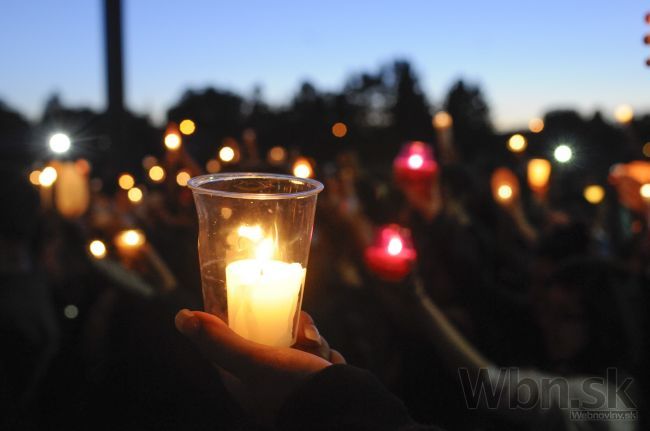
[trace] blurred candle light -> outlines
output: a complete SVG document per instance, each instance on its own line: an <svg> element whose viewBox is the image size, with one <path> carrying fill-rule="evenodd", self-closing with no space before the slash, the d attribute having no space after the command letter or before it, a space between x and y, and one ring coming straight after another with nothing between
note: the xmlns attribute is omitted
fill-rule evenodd
<svg viewBox="0 0 650 431"><path fill-rule="evenodd" d="M63 154L70 150L71 146L71 141L68 135L61 133L55 133L50 137L49 142L49 146L52 152L59 154Z"/></svg>
<svg viewBox="0 0 650 431"><path fill-rule="evenodd" d="M391 224L380 228L372 245L366 249L364 255L366 264L370 270L380 278L389 281L400 281L409 274L416 259L416 253L412 245L410 235L410 231L395 224Z"/></svg>
<svg viewBox="0 0 650 431"><path fill-rule="evenodd" d="M268 158L269 163L276 166L285 162L287 157L287 153L285 149L281 146L275 146L270 149L268 153L267 160Z"/></svg>
<svg viewBox="0 0 650 431"><path fill-rule="evenodd" d="M54 184L57 179L58 175L56 170L53 166L48 166L43 169L39 175L38 179L41 186L46 187L50 187Z"/></svg>
<svg viewBox="0 0 650 431"><path fill-rule="evenodd" d="M645 157L650 158L650 142L646 142L643 146L642 148L642 152Z"/></svg>
<svg viewBox="0 0 650 431"><path fill-rule="evenodd" d="M453 123L453 120L450 114L445 111L438 111L434 116L432 120L433 126L436 128L441 128L443 129L451 127Z"/></svg>
<svg viewBox="0 0 650 431"><path fill-rule="evenodd" d="M195 132L196 128L195 122L190 119L185 119L180 122L179 127L181 133L185 135L191 135Z"/></svg>
<svg viewBox="0 0 650 431"><path fill-rule="evenodd" d="M647 210L644 194L650 194L650 187L646 187L650 182L650 161L636 160L624 164L620 163L611 167L610 171L609 180L616 188L619 201L626 207L635 211L639 212Z"/></svg>
<svg viewBox="0 0 650 431"><path fill-rule="evenodd" d="M170 123L167 128L164 138L164 143L166 147L170 150L174 151L180 148L182 143L182 139L180 134L175 124L174 123Z"/></svg>
<svg viewBox="0 0 650 431"><path fill-rule="evenodd" d="M124 190L128 190L135 186L135 181L133 177L133 176L127 173L124 173L119 176L118 180L118 184L120 188Z"/></svg>
<svg viewBox="0 0 650 431"><path fill-rule="evenodd" d="M650 183L646 183L641 186L639 190L640 195L646 202L650 203Z"/></svg>
<svg viewBox="0 0 650 431"><path fill-rule="evenodd" d="M76 162L67 161L59 163L57 170L57 179L54 185L54 202L59 213L65 218L72 219L82 216L87 210L90 204L90 194L88 176L79 171Z"/></svg>
<svg viewBox="0 0 650 431"><path fill-rule="evenodd" d="M617 122L621 124L628 124L633 120L634 116L634 111L630 105L624 104L625 105L620 105L615 109L614 116Z"/></svg>
<svg viewBox="0 0 650 431"><path fill-rule="evenodd" d="M223 162L227 163L233 161L235 157L235 152L233 148L229 146L225 146L220 149L219 153L219 157Z"/></svg>
<svg viewBox="0 0 650 431"><path fill-rule="evenodd" d="M565 144L561 144L556 147L554 151L554 157L558 162L562 163L566 163L571 160L573 156L572 148Z"/></svg>
<svg viewBox="0 0 650 431"><path fill-rule="evenodd" d="M221 165L218 160L212 159L210 159L206 164L206 171L209 173L218 173L221 169Z"/></svg>
<svg viewBox="0 0 650 431"><path fill-rule="evenodd" d="M529 130L534 133L539 133L543 131L544 127L544 123L542 119L538 118L534 118L529 121L528 127L529 125Z"/></svg>
<svg viewBox="0 0 650 431"><path fill-rule="evenodd" d="M142 161L142 165L144 169L148 170L159 162L157 160L154 156L149 155L144 157Z"/></svg>
<svg viewBox="0 0 650 431"><path fill-rule="evenodd" d="M132 256L145 244L146 240L144 233L140 230L136 229L127 229L119 232L116 236L114 240L116 246L120 252L127 256Z"/></svg>
<svg viewBox="0 0 650 431"><path fill-rule="evenodd" d="M149 178L154 182L160 182L164 180L165 176L165 171L161 166L157 165L153 166L149 169L148 174Z"/></svg>
<svg viewBox="0 0 650 431"><path fill-rule="evenodd" d="M437 168L437 163L434 158L431 146L419 141L405 143L393 163L394 174L398 182L407 182L411 181L422 182L427 182L432 180Z"/></svg>
<svg viewBox="0 0 650 431"><path fill-rule="evenodd" d="M40 184L39 178L41 173L41 171L39 170L35 170L31 172L30 171L29 178L30 183L36 186L39 186Z"/></svg>
<svg viewBox="0 0 650 431"><path fill-rule="evenodd" d="M294 176L301 178L311 178L313 175L313 169L311 163L307 159L303 157L299 157L294 163L292 171Z"/></svg>
<svg viewBox="0 0 650 431"><path fill-rule="evenodd" d="M515 200L519 194L519 182L515 174L509 169L504 167L500 167L493 172L491 180L491 186L494 199L499 203L505 205Z"/></svg>
<svg viewBox="0 0 650 431"><path fill-rule="evenodd" d="M348 130L346 124L342 122L338 122L333 125L331 130L333 135L338 138L342 138L346 136Z"/></svg>
<svg viewBox="0 0 650 431"><path fill-rule="evenodd" d="M143 197L143 193L141 189L137 187L131 187L133 188L129 189L127 195L129 200L133 203L138 203L141 201Z"/></svg>
<svg viewBox="0 0 650 431"><path fill-rule="evenodd" d="M520 153L526 150L527 144L527 140L523 135L519 134L514 134L509 138L508 143L508 148L511 152Z"/></svg>
<svg viewBox="0 0 650 431"><path fill-rule="evenodd" d="M541 194L546 193L551 173L551 163L545 159L532 159L528 162L527 169L527 177L529 186L534 193Z"/></svg>
<svg viewBox="0 0 650 431"><path fill-rule="evenodd" d="M583 196L586 201L594 205L596 205L602 202L605 196L605 191L603 187L599 185L588 185L583 192Z"/></svg>
<svg viewBox="0 0 650 431"><path fill-rule="evenodd" d="M95 240L91 241L88 247L90 253L94 258L99 259L103 259L106 255L107 252L106 247L103 241L99 240Z"/></svg>
<svg viewBox="0 0 650 431"><path fill-rule="evenodd" d="M186 171L182 170L177 173L176 177L176 181L179 186L183 187L187 186L187 184L190 178L191 178L190 174Z"/></svg>

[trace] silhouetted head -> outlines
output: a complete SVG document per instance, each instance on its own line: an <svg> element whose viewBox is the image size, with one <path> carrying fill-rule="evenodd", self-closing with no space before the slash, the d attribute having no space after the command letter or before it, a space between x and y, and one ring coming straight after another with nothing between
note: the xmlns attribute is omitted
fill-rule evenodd
<svg viewBox="0 0 650 431"><path fill-rule="evenodd" d="M534 303L535 315L542 332L548 358L553 363L575 372L599 372L610 366L620 366L628 357L628 339L623 323L621 293L626 287L625 275L607 260L592 258L573 258L558 266L536 297Z"/></svg>

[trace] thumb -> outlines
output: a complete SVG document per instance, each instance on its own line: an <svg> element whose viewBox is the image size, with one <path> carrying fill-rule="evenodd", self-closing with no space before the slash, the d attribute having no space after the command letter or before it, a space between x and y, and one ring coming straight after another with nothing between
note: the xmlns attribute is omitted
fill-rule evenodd
<svg viewBox="0 0 650 431"><path fill-rule="evenodd" d="M199 311L192 311L185 309L178 312L175 318L175 322L177 329L195 343L210 360L242 380L246 380L262 371L263 366L258 359L266 356L267 347L245 339L234 332L219 318L211 314Z"/></svg>

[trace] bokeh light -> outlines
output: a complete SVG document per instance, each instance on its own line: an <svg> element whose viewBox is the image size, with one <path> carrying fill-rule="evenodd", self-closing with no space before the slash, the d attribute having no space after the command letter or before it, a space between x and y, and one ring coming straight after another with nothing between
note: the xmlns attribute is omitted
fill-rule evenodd
<svg viewBox="0 0 650 431"><path fill-rule="evenodd" d="M584 199L588 202L592 204L596 205L602 202L605 196L605 191L603 187L599 185L590 185L584 188L583 195Z"/></svg>
<svg viewBox="0 0 650 431"><path fill-rule="evenodd" d="M642 152L644 156L650 158L650 142L646 142L643 146L642 148Z"/></svg>
<svg viewBox="0 0 650 431"><path fill-rule="evenodd" d="M434 116L432 122L434 127L439 128L448 128L453 124L453 120L450 114L445 111L438 111Z"/></svg>
<svg viewBox="0 0 650 431"><path fill-rule="evenodd" d="M530 131L534 133L539 133L543 131L544 127L544 123L542 119L538 118L534 118L529 121L529 122L528 126Z"/></svg>
<svg viewBox="0 0 650 431"><path fill-rule="evenodd" d="M166 147L170 150L176 150L180 148L182 142L181 138L179 134L175 132L170 132L165 135L164 139L164 143Z"/></svg>
<svg viewBox="0 0 650 431"><path fill-rule="evenodd" d="M182 170L177 173L176 177L176 181L178 185L183 187L187 186L188 181L190 180L191 176L188 171Z"/></svg>
<svg viewBox="0 0 650 431"><path fill-rule="evenodd" d="M333 125L331 130L333 135L338 138L343 138L347 133L348 130L347 125L341 122L338 122Z"/></svg>
<svg viewBox="0 0 650 431"><path fill-rule="evenodd" d="M513 152L518 153L522 152L526 149L527 145L527 140L523 135L519 134L514 134L509 138L508 143L508 149Z"/></svg>
<svg viewBox="0 0 650 431"><path fill-rule="evenodd" d="M156 157L149 155L144 157L142 161L142 165L144 169L149 170L150 168L158 163L158 161Z"/></svg>
<svg viewBox="0 0 650 431"><path fill-rule="evenodd" d="M286 160L287 156L287 152L283 147L279 146L275 146L270 149L268 153L268 160L270 164L274 165L278 165L282 163Z"/></svg>
<svg viewBox="0 0 650 431"><path fill-rule="evenodd" d="M78 307L74 304L70 304L65 306L63 311L64 315L67 319L74 319L78 317L79 311Z"/></svg>
<svg viewBox="0 0 650 431"><path fill-rule="evenodd" d="M41 173L41 171L39 170L35 170L31 172L30 171L29 178L30 183L36 186L40 185L40 182L39 177Z"/></svg>
<svg viewBox="0 0 650 431"><path fill-rule="evenodd" d="M292 170L294 176L302 178L310 178L313 174L313 170L311 164L307 159L303 158L298 158L295 162Z"/></svg>
<svg viewBox="0 0 650 431"><path fill-rule="evenodd" d="M639 192L641 197L647 200L650 200L650 183L646 183L641 186Z"/></svg>
<svg viewBox="0 0 650 431"><path fill-rule="evenodd" d="M124 190L128 190L135 186L135 182L134 177L128 173L124 173L119 176L118 180L118 184L120 188Z"/></svg>
<svg viewBox="0 0 650 431"><path fill-rule="evenodd" d="M562 163L566 163L571 160L573 156L573 151L568 145L562 144L556 147L554 151L554 157L558 162Z"/></svg>
<svg viewBox="0 0 650 431"><path fill-rule="evenodd" d="M127 195L129 200L134 203L138 203L142 200L143 196L143 193L141 189L137 187L133 187L128 191Z"/></svg>
<svg viewBox="0 0 650 431"><path fill-rule="evenodd" d="M107 250L105 245L103 241L99 240L95 240L91 241L88 247L89 251L93 257L97 258L98 259L102 259L106 256Z"/></svg>
<svg viewBox="0 0 650 431"><path fill-rule="evenodd" d="M219 153L219 157L222 161L227 163L233 161L234 157L235 157L235 153L233 148L229 146L225 146L220 149Z"/></svg>
<svg viewBox="0 0 650 431"><path fill-rule="evenodd" d="M44 187L48 187L52 186L57 179L58 175L56 170L53 166L48 166L42 170L39 176L39 181L40 185Z"/></svg>
<svg viewBox="0 0 650 431"><path fill-rule="evenodd" d="M397 256L402 251L403 247L403 243L400 237L392 237L389 241L387 247L387 253L392 256Z"/></svg>
<svg viewBox="0 0 650 431"><path fill-rule="evenodd" d="M146 239L143 232L139 230L135 229L122 230L116 237L115 240L116 245L121 247L134 248L140 246L144 244Z"/></svg>
<svg viewBox="0 0 650 431"><path fill-rule="evenodd" d="M634 117L634 112L631 106L624 104L625 105L620 105L615 109L614 116L617 122L622 124L626 124L632 121Z"/></svg>
<svg viewBox="0 0 650 431"><path fill-rule="evenodd" d="M180 132L185 135L191 135L195 132L196 128L195 122L190 119L185 119L180 122L179 127Z"/></svg>
<svg viewBox="0 0 650 431"><path fill-rule="evenodd" d="M71 141L68 135L61 133L56 133L50 137L49 142L49 146L52 152L59 154L66 153L71 147Z"/></svg>
<svg viewBox="0 0 650 431"><path fill-rule="evenodd" d="M407 162L409 168L414 169L419 169L423 166L424 162L424 157L420 154L413 154L408 157Z"/></svg>
<svg viewBox="0 0 650 431"><path fill-rule="evenodd" d="M221 165L219 161L215 159L211 159L207 161L206 166L206 171L209 173L218 173L221 169Z"/></svg>
<svg viewBox="0 0 650 431"><path fill-rule="evenodd" d="M511 186L506 184L505 184L498 187L497 192L499 199L506 201L511 199L513 195L513 191Z"/></svg>
<svg viewBox="0 0 650 431"><path fill-rule="evenodd" d="M149 169L148 174L149 178L154 182L160 182L164 180L165 176L165 171L161 166L157 165L153 166Z"/></svg>

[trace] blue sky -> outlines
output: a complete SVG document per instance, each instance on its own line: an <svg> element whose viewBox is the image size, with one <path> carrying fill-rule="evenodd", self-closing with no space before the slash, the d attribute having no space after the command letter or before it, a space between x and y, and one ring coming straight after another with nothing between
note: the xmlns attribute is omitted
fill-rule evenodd
<svg viewBox="0 0 650 431"><path fill-rule="evenodd" d="M396 57L411 60L421 78L421 84L434 103L439 103L452 82L460 77L481 85L490 103L495 124L501 128L515 127L551 108L575 108L586 114L598 108L609 114L619 103L629 103L638 111L650 111L649 70L643 64L650 51L640 41L650 29L642 20L650 4L642 0L582 0L404 1L310 1L124 0L126 101L130 108L159 120L187 87L199 88L211 85L250 94L255 84L261 84L267 101L278 104L288 101L302 80L308 79L327 91L340 89L349 73L375 69ZM0 50L4 58L0 74L0 98L34 119L40 114L46 97L55 91L60 93L65 103L102 109L105 105L102 5L101 0L4 0L0 20Z"/></svg>

